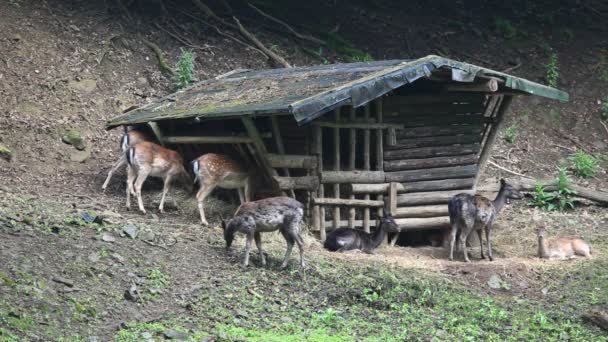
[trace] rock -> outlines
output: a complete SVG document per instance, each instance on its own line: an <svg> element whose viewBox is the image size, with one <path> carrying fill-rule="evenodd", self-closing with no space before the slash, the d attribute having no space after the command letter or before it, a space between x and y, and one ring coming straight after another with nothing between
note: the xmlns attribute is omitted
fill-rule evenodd
<svg viewBox="0 0 608 342"><path fill-rule="evenodd" d="M500 289L502 280L501 279L498 275L494 274L492 274L489 279L487 283L490 288L495 289Z"/></svg>
<svg viewBox="0 0 608 342"><path fill-rule="evenodd" d="M87 93L91 93L95 90L97 85L95 80L89 79L83 79L81 80L72 80L68 82L68 86L73 89Z"/></svg>
<svg viewBox="0 0 608 342"><path fill-rule="evenodd" d="M145 231L140 235L140 239L142 240L149 241L153 241L155 237L155 235L153 232L149 231Z"/></svg>
<svg viewBox="0 0 608 342"><path fill-rule="evenodd" d="M543 288L541 291L541 293L545 296L547 295L549 290L547 289L549 288Z"/></svg>
<svg viewBox="0 0 608 342"><path fill-rule="evenodd" d="M529 286L528 282L527 282L523 280L518 283L518 284L521 289L525 289L529 288Z"/></svg>
<svg viewBox="0 0 608 342"><path fill-rule="evenodd" d="M126 225L125 225L122 230L124 234L132 239L135 239L138 233L138 228L134 224L130 223Z"/></svg>
<svg viewBox="0 0 608 342"><path fill-rule="evenodd" d="M138 77L137 80L137 84L141 86L145 86L148 85L148 81L147 78L143 77Z"/></svg>
<svg viewBox="0 0 608 342"><path fill-rule="evenodd" d="M153 334L152 332L147 331L140 333L140 337L145 341L154 341Z"/></svg>
<svg viewBox="0 0 608 342"><path fill-rule="evenodd" d="M84 140L82 136L78 131L74 130L70 130L63 136L62 137L62 141L65 143L73 146L80 151L85 150L86 145Z"/></svg>
<svg viewBox="0 0 608 342"><path fill-rule="evenodd" d="M1 144L0 145L0 158L10 162L11 161L13 156L13 152L8 148L5 146Z"/></svg>
<svg viewBox="0 0 608 342"><path fill-rule="evenodd" d="M121 255L117 253L113 253L112 256L114 259L120 263L124 263L125 259L125 258L121 256Z"/></svg>
<svg viewBox="0 0 608 342"><path fill-rule="evenodd" d="M93 263L95 263L99 261L101 257L100 256L98 252L94 252L88 255L88 260Z"/></svg>
<svg viewBox="0 0 608 342"><path fill-rule="evenodd" d="M99 216L101 217L102 222L104 222L110 224L115 224L119 223L120 219L122 219L122 215L113 211L108 210L104 210Z"/></svg>
<svg viewBox="0 0 608 342"><path fill-rule="evenodd" d="M116 238L112 235L108 233L104 233L102 236L102 240L106 242L115 242L116 240Z"/></svg>
<svg viewBox="0 0 608 342"><path fill-rule="evenodd" d="M11 38L11 40L16 41L14 42L21 41L22 39L21 35L17 34L14 34Z"/></svg>
<svg viewBox="0 0 608 342"><path fill-rule="evenodd" d="M138 301L140 295L136 285L131 285L129 289L125 291L124 296L125 299L136 302L137 301Z"/></svg>
<svg viewBox="0 0 608 342"><path fill-rule="evenodd" d="M170 329L164 331L163 334L166 339L182 340L186 340L188 337L188 335L186 333L175 330Z"/></svg>

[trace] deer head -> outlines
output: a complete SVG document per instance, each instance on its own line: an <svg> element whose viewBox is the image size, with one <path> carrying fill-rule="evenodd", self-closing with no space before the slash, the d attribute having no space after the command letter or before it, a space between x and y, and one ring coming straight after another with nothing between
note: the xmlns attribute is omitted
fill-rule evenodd
<svg viewBox="0 0 608 342"><path fill-rule="evenodd" d="M517 189L511 185L507 183L504 179L500 179L501 189L500 187L500 192L503 192L506 199L506 203L510 203L510 199L518 200L523 198L523 194Z"/></svg>

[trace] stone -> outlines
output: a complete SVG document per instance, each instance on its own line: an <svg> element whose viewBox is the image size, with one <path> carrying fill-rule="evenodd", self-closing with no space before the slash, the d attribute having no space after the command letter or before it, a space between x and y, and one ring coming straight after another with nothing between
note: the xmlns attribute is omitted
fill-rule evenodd
<svg viewBox="0 0 608 342"><path fill-rule="evenodd" d="M118 224L122 218L122 215L113 211L109 210L105 210L98 216L101 217L102 222L110 224Z"/></svg>
<svg viewBox="0 0 608 342"><path fill-rule="evenodd" d="M92 92L96 89L97 85L96 81L91 79L83 79L81 80L72 80L68 82L68 86L73 89L79 91L87 93L91 93Z"/></svg>
<svg viewBox="0 0 608 342"><path fill-rule="evenodd" d="M125 299L136 302L139 298L139 292L136 285L131 285L129 289L125 291L124 296Z"/></svg>
<svg viewBox="0 0 608 342"><path fill-rule="evenodd" d="M189 337L188 336L186 333L179 331L171 329L163 331L163 334L166 339L181 340L185 340Z"/></svg>
<svg viewBox="0 0 608 342"><path fill-rule="evenodd" d="M502 280L501 279L498 275L494 274L492 274L489 279L487 283L490 288L495 289L500 289Z"/></svg>
<svg viewBox="0 0 608 342"><path fill-rule="evenodd" d="M86 146L84 139L80 133L81 132L79 132L75 130L71 130L65 133L62 137L62 141L67 144L74 146L76 149L81 151L85 150Z"/></svg>
<svg viewBox="0 0 608 342"><path fill-rule="evenodd" d="M70 161L79 163L83 163L90 158L91 154L91 150L88 148L84 149L86 150L80 151L73 151L70 155Z"/></svg>
<svg viewBox="0 0 608 342"><path fill-rule="evenodd" d="M99 261L101 257L100 256L98 252L94 252L88 255L88 260L93 263L95 263Z"/></svg>
<svg viewBox="0 0 608 342"><path fill-rule="evenodd" d="M109 242L115 242L116 240L116 238L112 235L109 233L104 233L102 236L102 241Z"/></svg>
<svg viewBox="0 0 608 342"><path fill-rule="evenodd" d="M541 291L541 293L544 295L542 296L546 296L547 295L549 291L548 288L543 288Z"/></svg>
<svg viewBox="0 0 608 342"><path fill-rule="evenodd" d="M149 231L145 231L140 235L140 239L146 241L153 241L155 237L155 235L153 232Z"/></svg>
<svg viewBox="0 0 608 342"><path fill-rule="evenodd" d="M122 230L125 235L133 239L134 239L137 237L138 233L138 227L131 223L125 225Z"/></svg>

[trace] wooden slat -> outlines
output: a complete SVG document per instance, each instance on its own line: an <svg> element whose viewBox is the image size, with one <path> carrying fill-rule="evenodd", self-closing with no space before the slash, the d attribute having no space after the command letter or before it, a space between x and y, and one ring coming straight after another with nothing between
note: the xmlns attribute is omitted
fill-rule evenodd
<svg viewBox="0 0 608 342"><path fill-rule="evenodd" d="M340 161L341 150L340 147L340 129L337 125L334 129L334 171L339 171L341 162ZM341 227L340 226L340 209L337 205L333 210L333 225L334 229ZM340 184L333 184L334 192L334 197L339 200L340 196ZM334 110L336 123L340 121L340 107L339 109Z"/></svg>
<svg viewBox="0 0 608 342"><path fill-rule="evenodd" d="M484 95L472 94L446 93L442 94L438 93L436 94L420 94L405 96L388 96L383 99L385 106L401 106L425 104L446 103L472 103L479 104L483 103L485 97Z"/></svg>
<svg viewBox="0 0 608 342"><path fill-rule="evenodd" d="M253 141L250 137L242 136L166 136L163 138L163 142L169 144L230 144L249 143L253 143Z"/></svg>
<svg viewBox="0 0 608 342"><path fill-rule="evenodd" d="M416 218L435 217L448 216L448 206L445 204L441 205L414 206L410 207L401 207L397 208L393 214L394 217L399 218Z"/></svg>
<svg viewBox="0 0 608 342"><path fill-rule="evenodd" d="M449 228L450 226L449 217L434 217L432 218L405 218L395 219L395 220L399 227L403 230L413 230L411 231L420 230L436 229Z"/></svg>
<svg viewBox="0 0 608 342"><path fill-rule="evenodd" d="M354 171L356 167L356 129L352 128L349 131L349 160L348 171ZM356 227L355 226L354 222L356 218L356 210L354 207L350 207L348 213L348 227L352 228ZM356 108L351 106L349 109L349 120L354 122L356 118ZM351 193L349 197L351 200L355 200L355 195Z"/></svg>
<svg viewBox="0 0 608 342"><path fill-rule="evenodd" d="M269 153L267 156L270 163L272 167L279 168L311 169L317 168L317 156L300 155L278 154L273 154Z"/></svg>
<svg viewBox="0 0 608 342"><path fill-rule="evenodd" d="M458 190L454 191L440 191L432 192L410 193L398 195L397 200L398 206L414 206L419 205L442 204L447 204L450 198L458 194L463 193L474 194L474 190Z"/></svg>
<svg viewBox="0 0 608 342"><path fill-rule="evenodd" d="M318 177L312 176L290 177L274 176L273 178L276 180L281 190L303 190L316 191L320 185Z"/></svg>
<svg viewBox="0 0 608 342"><path fill-rule="evenodd" d="M472 104L433 104L411 105L404 106L402 105L387 104L384 108L385 116L390 117L395 116L395 112L398 115L422 115L453 114L480 113L483 111L483 107L482 103L476 103Z"/></svg>
<svg viewBox="0 0 608 342"><path fill-rule="evenodd" d="M478 153L480 149L480 144L476 143L477 144L471 144L450 146L430 147L415 148L411 149L392 150L384 152L384 159L387 160L403 159L426 158L430 158L446 156L453 156L473 154Z"/></svg>
<svg viewBox="0 0 608 342"><path fill-rule="evenodd" d="M430 168L463 165L469 165L477 163L478 158L476 154L471 154L469 155L428 158L416 159L403 159L387 161L384 162L384 169L386 172L407 170L423 169Z"/></svg>
<svg viewBox="0 0 608 342"><path fill-rule="evenodd" d="M336 128L357 129L390 129L388 128L397 129L403 129L404 125L399 123L375 123L371 122L367 123L361 122L362 123L352 122L335 122L319 121L315 121L311 124L318 125L324 127Z"/></svg>
<svg viewBox="0 0 608 342"><path fill-rule="evenodd" d="M397 139L396 144L387 146L387 150L403 149L423 147L448 146L458 144L462 144L479 143L481 139L481 135L478 134L474 135L459 135L447 136L425 137L414 138L404 139Z"/></svg>
<svg viewBox="0 0 608 342"><path fill-rule="evenodd" d="M399 194L400 193L434 191L447 190L472 189L474 182L474 178L464 178L460 179L453 179L400 183L395 186ZM357 194L369 193L372 194L383 194L388 193L390 183L366 184L359 184L355 183L350 185L350 192Z"/></svg>
<svg viewBox="0 0 608 342"><path fill-rule="evenodd" d="M429 126L412 128L396 131L397 139L414 138L426 137L447 136L461 134L480 135L481 131L481 125L439 125L437 126Z"/></svg>
<svg viewBox="0 0 608 342"><path fill-rule="evenodd" d="M363 220L356 220L353 222L355 230L356 229L362 229L363 227ZM340 226L343 227L347 226L350 223L346 220L341 220L340 222ZM375 227L376 225L375 219L374 221L369 222L369 226L371 227ZM333 222L331 221L326 221L325 224L327 227L331 227L331 226ZM334 230L330 228L329 231Z"/></svg>
<svg viewBox="0 0 608 342"><path fill-rule="evenodd" d="M385 178L387 182L412 182L426 180L436 180L460 178L464 178L475 177L477 173L477 165L463 165L465 166L460 166L437 168L429 169L388 172L385 173Z"/></svg>
<svg viewBox="0 0 608 342"><path fill-rule="evenodd" d="M355 199L355 200L340 198L316 198L312 200L315 205L334 206L360 207L364 208L375 207L381 207L385 204L383 201L369 200L361 200Z"/></svg>
<svg viewBox="0 0 608 342"><path fill-rule="evenodd" d="M363 154L364 160L364 170L371 170L370 153L370 129L364 129L364 150ZM370 232L370 227L369 223L370 219L370 212L369 208L364 208L363 213L363 228L365 232ZM369 121L370 117L370 107L368 103L364 107L364 119ZM365 193L364 200L370 200L370 195Z"/></svg>
<svg viewBox="0 0 608 342"><path fill-rule="evenodd" d="M412 127L435 126L440 126L460 124L479 124L487 122L493 122L493 119L484 118L481 114L469 114L467 115L432 115L411 117L407 116L399 116L387 117L383 120L387 123L398 123L402 124L404 129Z"/></svg>

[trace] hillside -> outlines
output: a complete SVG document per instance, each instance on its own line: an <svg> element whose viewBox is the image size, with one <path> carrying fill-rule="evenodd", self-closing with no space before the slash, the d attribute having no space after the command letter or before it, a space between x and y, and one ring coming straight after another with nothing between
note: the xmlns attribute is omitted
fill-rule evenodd
<svg viewBox="0 0 608 342"><path fill-rule="evenodd" d="M608 305L608 240L604 229L608 224L607 209L585 202L568 212L547 212L529 207L526 199L508 207L496 225L496 262L449 263L442 248L382 248L377 255L331 255L310 236L306 238L308 266L305 277L298 272L294 258L288 271L277 271L285 243L278 234L268 234L271 265L263 270L254 254L252 267L242 271L237 265L243 243L241 238L230 255L224 252L221 229L198 226L194 199L179 191L167 214L128 212L124 206L124 171L119 172L105 194L99 189L118 155L120 130L105 131L106 120L130 107L144 105L175 90L174 80L160 69L156 56L145 41L159 45L169 66L174 66L183 47L196 52L195 75L199 81L239 68L258 69L278 67L234 30L210 26L195 6L171 4L167 18L131 2L129 19L110 1L44 1L9 0L0 4L0 180L0 340L132 341L161 339L182 330L192 340L372 340L537 339L608 340L608 334L579 318L590 307ZM558 72L557 87L570 93L571 101L562 103L531 97L517 98L491 159L504 168L535 178L555 177L558 166L570 166L568 157L579 149L600 157L599 172L592 178L571 177L575 183L597 190L608 189L608 130L599 120L608 100L608 30L602 10L586 5L521 4L517 11L478 0L473 4L450 1L403 3L387 1L296 2L273 7L261 1L255 3L299 32L325 40L324 46L296 38L280 25L237 1L234 10L243 24L270 49L296 66L371 59L414 58L437 54L499 70L546 84L548 72ZM537 222L552 227L552 233L580 235L593 244L598 255L591 261L544 262L532 257L537 252L534 231ZM233 205L214 198L209 205L226 217L235 210ZM71 131L84 138L82 151L61 141ZM491 166L483 174L486 181L514 175ZM160 182L146 186L150 204L159 202ZM81 219L84 211L105 216L108 223L101 225ZM127 223L138 227L139 237L132 239L121 233ZM125 291L137 286L140 300L125 299ZM230 18L219 2L209 2L223 18Z"/></svg>

